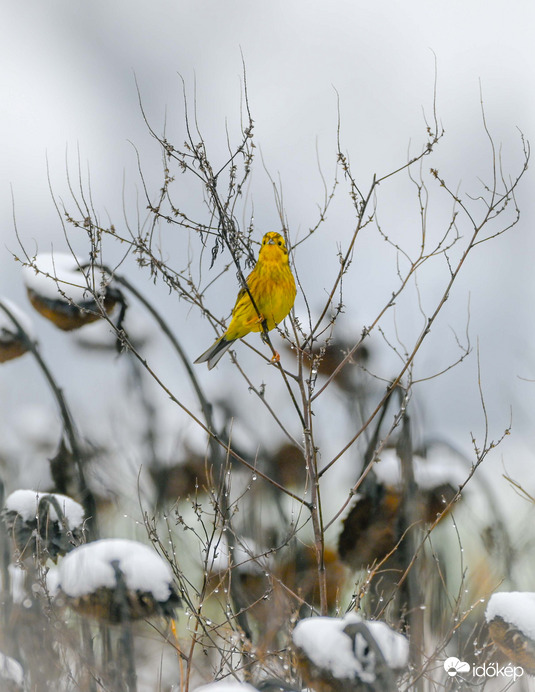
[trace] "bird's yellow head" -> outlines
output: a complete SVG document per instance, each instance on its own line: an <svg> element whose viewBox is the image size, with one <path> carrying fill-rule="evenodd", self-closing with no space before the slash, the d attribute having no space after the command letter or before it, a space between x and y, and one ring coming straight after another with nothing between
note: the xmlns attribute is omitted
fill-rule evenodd
<svg viewBox="0 0 535 692"><path fill-rule="evenodd" d="M268 232L263 236L261 248L259 254L259 259L271 261L288 261L288 252L284 237L277 232Z"/></svg>

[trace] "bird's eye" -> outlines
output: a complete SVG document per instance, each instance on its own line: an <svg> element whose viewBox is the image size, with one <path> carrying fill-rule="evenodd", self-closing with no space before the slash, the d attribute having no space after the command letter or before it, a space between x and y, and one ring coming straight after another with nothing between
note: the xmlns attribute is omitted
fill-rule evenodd
<svg viewBox="0 0 535 692"><path fill-rule="evenodd" d="M282 241L278 241L278 245L281 246L282 245Z"/></svg>

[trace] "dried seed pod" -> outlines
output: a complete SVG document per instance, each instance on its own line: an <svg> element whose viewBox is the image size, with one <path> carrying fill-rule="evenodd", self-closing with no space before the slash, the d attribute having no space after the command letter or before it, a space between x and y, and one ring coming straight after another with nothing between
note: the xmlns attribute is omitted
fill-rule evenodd
<svg viewBox="0 0 535 692"><path fill-rule="evenodd" d="M276 571L285 586L305 601L316 605L320 604L320 592L316 550L314 545L299 544L292 546ZM324 550L324 561L326 569L326 597L329 610L333 611L339 599L347 577L347 569L339 558L335 550L327 546Z"/></svg>
<svg viewBox="0 0 535 692"><path fill-rule="evenodd" d="M366 492L358 495L345 520L338 547L341 559L355 570L362 569L380 561L393 551L402 536L400 532L399 521L403 489L399 460L394 449L387 449L382 453L380 461L374 465L375 483L369 483ZM456 493L456 488L465 480L463 470L448 459L442 462L440 458L431 461L415 455L413 459L413 467L416 486L411 502L414 509L414 516L426 523L434 522L442 511L446 515L448 506Z"/></svg>

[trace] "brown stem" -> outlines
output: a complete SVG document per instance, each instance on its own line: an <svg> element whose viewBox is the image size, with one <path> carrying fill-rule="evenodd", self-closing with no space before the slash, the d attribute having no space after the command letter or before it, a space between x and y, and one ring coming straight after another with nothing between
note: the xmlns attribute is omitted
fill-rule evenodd
<svg viewBox="0 0 535 692"><path fill-rule="evenodd" d="M314 536L314 541L318 573L318 580L321 615L327 615L328 609L325 559L324 561L325 536L321 506L321 497L316 453L312 428L311 395L312 391L310 379L307 389L305 386L303 355L303 350L298 348L298 379L301 396L303 412L303 430L305 450L304 451L306 463L307 476L309 480L311 489L311 502L309 506Z"/></svg>
<svg viewBox="0 0 535 692"><path fill-rule="evenodd" d="M96 514L96 500L86 481L84 469L84 457L71 413L62 390L57 384L50 370L40 354L37 343L32 340L12 311L0 300L0 307L13 323L17 329L21 340L32 354L46 379L52 391L58 405L64 425L64 429L69 441L72 453L78 472L80 497L86 516L86 525L92 539L99 537Z"/></svg>
<svg viewBox="0 0 535 692"><path fill-rule="evenodd" d="M397 447L401 468L402 492L400 507L398 530L398 535L408 534L401 545L402 567L403 573L408 566L413 555L417 554L417 542L415 533L421 519L418 509L418 491L414 473L412 439L410 427L410 419L404 408L406 400L400 405L404 411L401 432ZM421 665L422 652L424 647L423 612L420 607L424 600L415 569L411 569L401 592L406 596L407 612L407 623L410 634L410 660L415 669L419 669ZM420 684L417 689L421 692L422 688ZM398 390L405 400L404 393Z"/></svg>

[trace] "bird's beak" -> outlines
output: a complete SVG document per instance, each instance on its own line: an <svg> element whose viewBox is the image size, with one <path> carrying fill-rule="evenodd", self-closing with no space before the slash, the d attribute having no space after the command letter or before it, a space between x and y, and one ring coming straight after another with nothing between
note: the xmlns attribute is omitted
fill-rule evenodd
<svg viewBox="0 0 535 692"><path fill-rule="evenodd" d="M268 243L268 244L273 245L275 245L275 240L273 238L269 238Z"/></svg>

